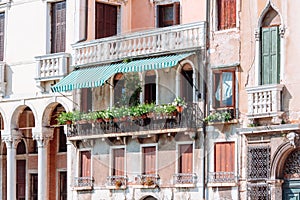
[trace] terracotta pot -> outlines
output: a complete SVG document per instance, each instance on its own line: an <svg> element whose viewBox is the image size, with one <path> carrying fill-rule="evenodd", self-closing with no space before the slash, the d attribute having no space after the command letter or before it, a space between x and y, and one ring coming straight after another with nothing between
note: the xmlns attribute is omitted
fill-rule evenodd
<svg viewBox="0 0 300 200"><path fill-rule="evenodd" d="M183 106L177 106L176 108L179 113L182 113L184 108Z"/></svg>

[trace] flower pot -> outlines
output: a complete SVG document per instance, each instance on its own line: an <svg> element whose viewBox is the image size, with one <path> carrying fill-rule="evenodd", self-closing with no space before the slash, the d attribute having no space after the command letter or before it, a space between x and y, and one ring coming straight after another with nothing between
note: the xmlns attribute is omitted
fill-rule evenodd
<svg viewBox="0 0 300 200"><path fill-rule="evenodd" d="M66 123L67 125L71 125L72 123L72 121L71 120L67 120Z"/></svg>
<svg viewBox="0 0 300 200"><path fill-rule="evenodd" d="M184 108L183 106L176 106L177 111L180 113L182 113Z"/></svg>

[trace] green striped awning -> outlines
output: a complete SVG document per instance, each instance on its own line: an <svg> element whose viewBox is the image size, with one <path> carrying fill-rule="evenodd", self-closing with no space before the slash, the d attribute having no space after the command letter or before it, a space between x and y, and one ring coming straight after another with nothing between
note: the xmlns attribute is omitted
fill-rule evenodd
<svg viewBox="0 0 300 200"><path fill-rule="evenodd" d="M165 56L155 57L137 60L132 61L128 63L123 62L121 63L93 67L81 68L75 70L61 80L55 85L51 87L53 92L59 92L70 91L75 89L88 88L98 87L103 85L110 77L116 73L139 72L149 70L154 70L172 67L178 64L178 62L187 57L193 54L191 53L186 53L184 54L171 55Z"/></svg>
<svg viewBox="0 0 300 200"><path fill-rule="evenodd" d="M53 92L61 92L68 91L76 89L87 88L98 87L104 84L106 80L112 76L115 72L115 68L120 64L111 64L113 65L98 66L96 67L82 68L75 70L68 75L51 88Z"/></svg>
<svg viewBox="0 0 300 200"><path fill-rule="evenodd" d="M116 73L136 72L139 72L149 70L154 70L161 69L165 68L172 67L178 64L178 62L187 57L193 54L191 53L187 53L183 54L180 54L164 56L159 57L149 58L139 60L135 60L130 62L125 65L116 68Z"/></svg>

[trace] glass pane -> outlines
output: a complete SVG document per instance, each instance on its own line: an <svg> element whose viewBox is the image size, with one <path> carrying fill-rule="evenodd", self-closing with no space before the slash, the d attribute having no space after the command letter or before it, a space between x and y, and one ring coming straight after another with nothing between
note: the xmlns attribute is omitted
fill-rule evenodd
<svg viewBox="0 0 300 200"><path fill-rule="evenodd" d="M172 21L173 19L173 6L167 6L169 7L165 7L164 10L164 17L163 15L164 21Z"/></svg>
<svg viewBox="0 0 300 200"><path fill-rule="evenodd" d="M232 72L225 72L223 73L222 74L222 78L220 81L218 76L216 76L217 88L215 94L216 103L220 102L221 106L231 106L232 104L232 99L233 93L232 89L233 85L233 76Z"/></svg>

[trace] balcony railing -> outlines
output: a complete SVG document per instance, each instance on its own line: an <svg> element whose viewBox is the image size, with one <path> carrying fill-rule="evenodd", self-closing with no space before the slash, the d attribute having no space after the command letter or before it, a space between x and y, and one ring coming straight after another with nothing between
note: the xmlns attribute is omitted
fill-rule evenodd
<svg viewBox="0 0 300 200"><path fill-rule="evenodd" d="M234 172L210 172L209 175L209 182L212 183L230 183L235 182L235 177Z"/></svg>
<svg viewBox="0 0 300 200"><path fill-rule="evenodd" d="M246 90L248 94L248 117L251 118L271 117L275 117L279 115L282 111L282 97L281 93L283 88L283 84L276 84L272 85L261 85L256 87L246 88Z"/></svg>
<svg viewBox="0 0 300 200"><path fill-rule="evenodd" d="M102 62L121 60L128 57L141 56L150 54L158 54L171 51L173 52L185 50L189 50L203 48L205 47L205 23L203 22L194 23L174 26L162 28L158 28L151 30L127 34L99 39L88 42L84 42L73 45L74 53L74 65L81 65Z"/></svg>
<svg viewBox="0 0 300 200"><path fill-rule="evenodd" d="M197 182L197 175L194 173L177 173L179 174L174 174L173 177L173 184L176 185L195 185Z"/></svg>
<svg viewBox="0 0 300 200"><path fill-rule="evenodd" d="M127 183L128 179L127 176L109 176L108 175L106 184L107 188L114 189L124 189L127 187Z"/></svg>
<svg viewBox="0 0 300 200"><path fill-rule="evenodd" d="M66 53L56 53L54 54L50 54L42 56L39 56L35 57L35 58L37 62L37 71L36 78L38 81L42 81L57 80L62 78L69 73L70 69L69 70L70 62L70 54Z"/></svg>
<svg viewBox="0 0 300 200"><path fill-rule="evenodd" d="M155 187L159 185L159 180L160 178L158 174L146 174L144 175L138 175L136 178L136 184L141 185L144 187Z"/></svg>
<svg viewBox="0 0 300 200"><path fill-rule="evenodd" d="M164 130L168 132L178 132L178 129L196 129L202 127L203 119L203 115L200 108L195 102L194 104L190 104L184 109L182 113L178 113L174 116L170 115L149 116L148 114L146 118L141 118L133 119L131 118L121 119L117 121L111 120L107 122L88 122L84 124L75 123L77 124L68 125L67 130L67 137L86 136L91 136L107 134L118 134L126 135L126 133L131 133L148 134L152 131L155 135L156 132L161 132Z"/></svg>
<svg viewBox="0 0 300 200"><path fill-rule="evenodd" d="M74 187L77 188L84 188L91 189L93 186L93 178L89 177L75 177L74 183Z"/></svg>

